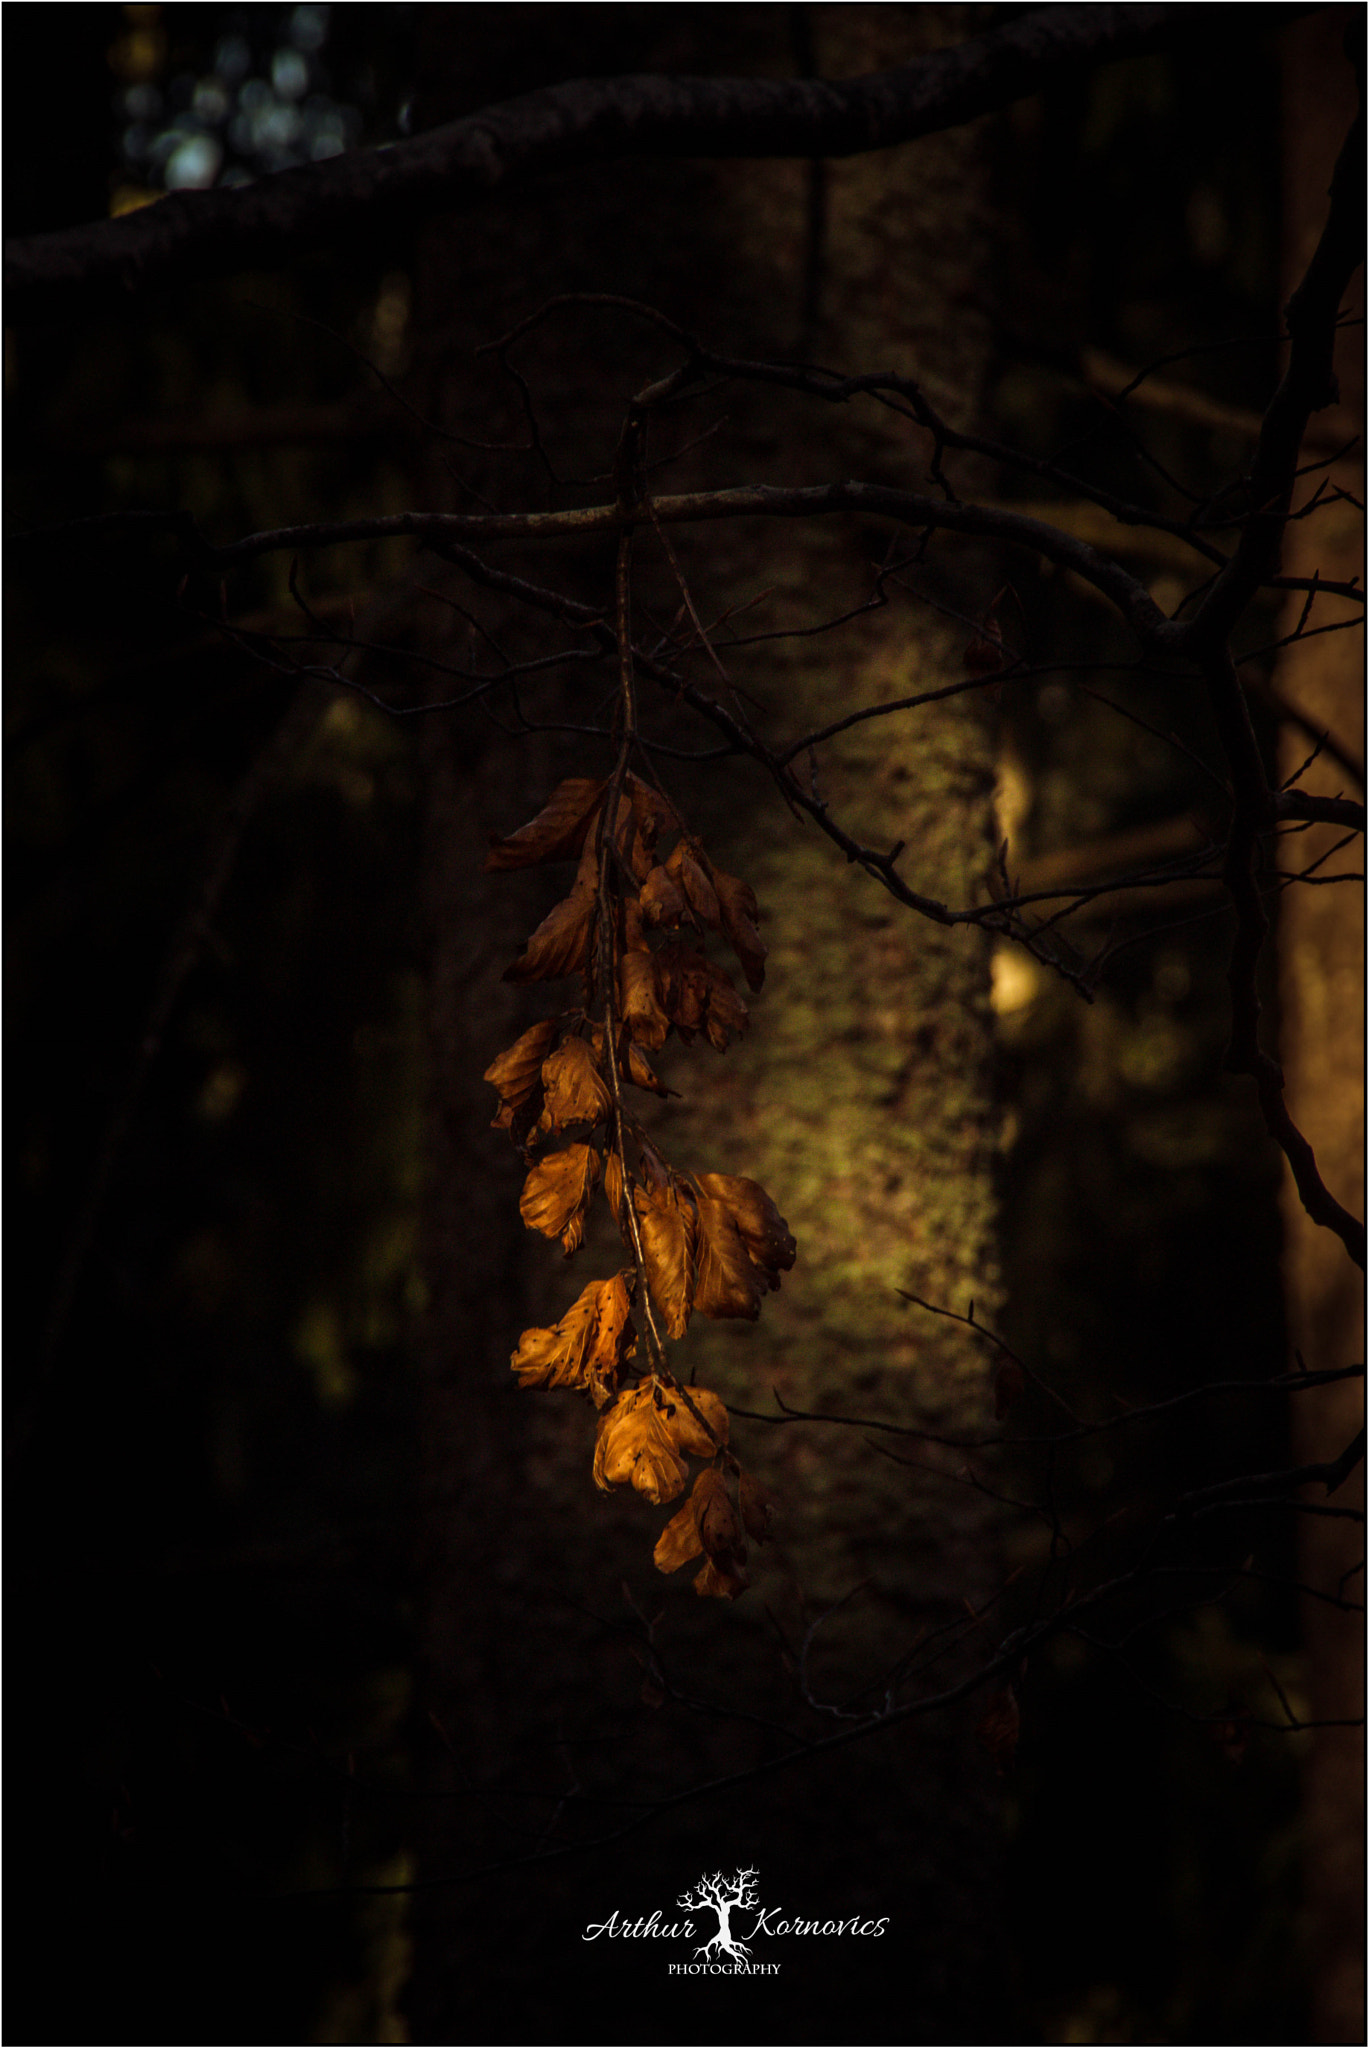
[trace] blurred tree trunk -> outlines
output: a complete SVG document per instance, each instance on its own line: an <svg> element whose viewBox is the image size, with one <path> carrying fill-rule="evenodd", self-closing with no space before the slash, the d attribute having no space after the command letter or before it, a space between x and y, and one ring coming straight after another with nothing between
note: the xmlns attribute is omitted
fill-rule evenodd
<svg viewBox="0 0 1369 2048"><path fill-rule="evenodd" d="M519 1395L506 1362L524 1324L551 1320L606 1263L592 1235L571 1278L518 1221L519 1169L479 1075L537 1012L498 977L548 902L536 878L479 875L485 835L529 817L559 774L598 770L603 748L435 717L426 727L432 1082L425 1378L423 1879L529 1852L553 1819L574 1839L621 1825L623 1798L659 1795L775 1756L777 1736L728 1712L790 1720L800 1703L773 1630L795 1647L825 1608L850 1595L819 1636L809 1683L825 1702L871 1705L919 1631L955 1620L1000 1584L994 1507L946 1460L911 1469L876 1457L860 1431L737 1424L737 1446L782 1497L781 1523L758 1588L730 1610L652 1572L657 1523L637 1501L594 1497L590 1413L562 1397ZM989 1361L957 1326L905 1308L895 1289L990 1316L997 1298L991 1179L994 1144L987 955L983 940L918 923L788 812L751 767L728 763L703 773L662 761L668 784L715 856L757 888L772 954L749 1038L719 1061L705 1046L665 1056L665 1076L684 1096L656 1119L672 1164L758 1177L799 1238L799 1264L754 1331L695 1324L683 1353L732 1404L766 1410L772 1385L798 1406L972 1427L985 1416ZM635 2002L667 1987L653 1943L582 1945L587 1920L663 1909L706 1868L758 1865L764 1903L815 1916L891 1915L890 1942L784 1949L784 2038L842 2038L885 2001L890 2039L996 2039L997 1797L968 1707L670 1814L596 1855L417 1898L412 2037L563 2038L567 2000L594 1998L600 2039L701 2038L697 1982L666 2017ZM818 172L802 164L609 166L512 196L428 236L418 274L416 346L432 356L423 399L449 426L487 442L525 439L517 402L487 364L477 400L462 354L562 290L621 291L658 305L722 348L914 372L957 422L973 418L986 359L982 140L974 129ZM554 77L602 70L792 71L807 38L820 75L859 74L963 37L965 9L849 6L810 9L795 53L786 10L428 9L425 124ZM822 794L867 844L907 843L907 879L945 901L971 900L991 862L992 733L973 698L904 718L863 725L820 752ZM896 698L960 674L959 641L931 614L900 606L815 641L777 642L734 668L776 734L799 734L867 701ZM669 472L668 487L850 475L922 478L926 447L901 421L728 394L725 431ZM675 540L703 618L770 591L754 626L811 624L861 601L888 537L814 525ZM605 471L629 393L671 360L637 331L580 316L548 323L520 354L563 474ZM659 1627L667 1667L722 1714L642 1705L622 1582ZM536 464L446 449L461 477L508 507L547 489ZM602 598L612 555L500 561ZM921 1681L934 1692L967 1667L950 1652ZM604 677L560 714L585 723ZM429 495L452 496L435 462ZM680 601L658 576L661 610Z"/></svg>
<svg viewBox="0 0 1369 2048"><path fill-rule="evenodd" d="M1313 1145L1323 1178L1342 1204L1363 1213L1363 907L1359 886L1292 887L1281 900L1279 933L1282 1054L1292 1115ZM1364 1758L1361 1728L1323 1729L1306 1740L1304 1863L1316 2041L1360 2041L1364 2031ZM1286 286L1299 281L1323 226L1332 165L1356 109L1355 78L1342 43L1354 11L1332 7L1291 29L1285 44ZM1335 1236L1311 1223L1285 1178L1285 1274L1291 1339L1310 1368L1342 1367L1363 1358L1362 1280ZM1315 637L1285 651L1276 680L1280 691L1317 731L1326 730L1350 757L1363 762L1363 638L1354 630ZM1311 1719L1351 1719L1363 1713L1362 1634L1353 1617L1312 1598L1304 1602ZM1347 502L1290 526L1282 563L1286 573L1344 580L1363 574L1363 517ZM1363 1421L1363 1384L1350 1381L1293 1402L1297 1461L1334 1460ZM1301 1575L1311 1586L1362 1598L1363 1574L1347 1578L1363 1557L1363 1528L1345 1520L1306 1516L1301 1529ZM1362 329L1351 326L1336 353L1341 407L1363 424ZM1305 778L1305 788L1358 793L1339 763L1323 753ZM1300 867L1324 854L1344 835L1321 827L1286 842ZM1362 444L1331 468L1329 479L1363 502ZM1304 729L1285 726L1280 765L1285 777L1299 769L1313 744ZM1358 840L1319 869L1322 877L1363 867ZM1364 1505L1363 1465L1336 1498L1338 1506ZM1312 625L1349 615L1346 606L1322 599ZM1292 630L1302 606L1290 599L1285 630Z"/></svg>

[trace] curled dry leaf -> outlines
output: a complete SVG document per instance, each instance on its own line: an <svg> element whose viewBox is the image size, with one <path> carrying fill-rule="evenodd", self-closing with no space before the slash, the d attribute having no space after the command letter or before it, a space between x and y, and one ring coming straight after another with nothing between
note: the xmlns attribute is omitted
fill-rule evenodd
<svg viewBox="0 0 1369 2048"><path fill-rule="evenodd" d="M726 972L693 948L674 940L663 945L656 955L658 978L663 1009L685 1044L702 1028L717 1051L725 1050L731 1034L740 1034L747 1027L748 1011Z"/></svg>
<svg viewBox="0 0 1369 2048"><path fill-rule="evenodd" d="M536 1023L488 1067L482 1078L496 1088L502 1103L517 1108L537 1087L543 1062L555 1043L559 1027L555 1018Z"/></svg>
<svg viewBox="0 0 1369 2048"><path fill-rule="evenodd" d="M520 1200L520 1212L527 1227L560 1240L565 1254L568 1258L582 1242L585 1216L599 1177L600 1165L598 1153L587 1144L573 1144L539 1162L528 1174Z"/></svg>
<svg viewBox="0 0 1369 2048"><path fill-rule="evenodd" d="M569 778L561 782L536 817L506 838L492 837L490 850L484 861L484 872L500 872L573 857L580 853L606 784L585 778Z"/></svg>
<svg viewBox="0 0 1369 2048"><path fill-rule="evenodd" d="M646 924L655 927L678 926L686 912L686 901L683 892L674 878L665 868L658 865L650 869L640 889L640 912Z"/></svg>
<svg viewBox="0 0 1369 2048"><path fill-rule="evenodd" d="M619 998L622 1018L635 1042L657 1051L663 1046L669 1030L669 1019L661 1006L659 980L656 957L649 952L636 951L623 954L618 965Z"/></svg>
<svg viewBox="0 0 1369 2048"><path fill-rule="evenodd" d="M635 1045L628 1045L626 1062L620 1057L619 1070L632 1083L663 1098L678 1096L679 1091L670 1088L660 1080L644 1056Z"/></svg>
<svg viewBox="0 0 1369 2048"><path fill-rule="evenodd" d="M678 1497L687 1481L688 1467L673 1445L663 1411L655 1402L665 1393L654 1377L619 1395L600 1420L594 1464L594 1481L604 1491L618 1485L629 1485L659 1506Z"/></svg>
<svg viewBox="0 0 1369 2048"><path fill-rule="evenodd" d="M591 1282L559 1322L551 1329L534 1328L524 1331L510 1365L523 1386L584 1388L591 1392L600 1406L616 1391L618 1373L633 1344L627 1276L620 1273L610 1280Z"/></svg>
<svg viewBox="0 0 1369 2048"><path fill-rule="evenodd" d="M750 1258L763 1275L763 1284L771 1290L779 1288L779 1272L792 1269L796 1256L796 1243L772 1199L760 1184L745 1177L706 1173L694 1177L701 1195L725 1205Z"/></svg>
<svg viewBox="0 0 1369 2048"><path fill-rule="evenodd" d="M595 890L578 882L569 895L558 903L531 935L522 954L505 970L503 980L512 983L559 978L583 968L587 960L597 901Z"/></svg>
<svg viewBox="0 0 1369 2048"><path fill-rule="evenodd" d="M498 1092L501 1106L490 1127L510 1131L516 1142L522 1142L541 1114L541 1070L543 1061L554 1045L560 1028L557 1020L549 1019L534 1025L492 1063L483 1076Z"/></svg>
<svg viewBox="0 0 1369 2048"><path fill-rule="evenodd" d="M708 1389L697 1387L685 1389L675 1386L668 1391L666 1413L672 1439L681 1451L694 1457L711 1458L728 1443L729 1420L726 1408L720 1397Z"/></svg>
<svg viewBox="0 0 1369 2048"><path fill-rule="evenodd" d="M589 1045L581 1038L571 1037L545 1060L541 1072L545 1103L540 1128L551 1134L559 1134L569 1126L577 1124L597 1124L606 1118L611 1107L610 1092Z"/></svg>

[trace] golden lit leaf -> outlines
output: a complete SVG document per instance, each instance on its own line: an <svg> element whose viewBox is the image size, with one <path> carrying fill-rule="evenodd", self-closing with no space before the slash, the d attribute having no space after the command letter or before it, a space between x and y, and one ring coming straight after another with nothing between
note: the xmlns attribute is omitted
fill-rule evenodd
<svg viewBox="0 0 1369 2048"><path fill-rule="evenodd" d="M524 951L504 972L503 980L513 983L555 978L572 973L585 965L597 902L594 891L578 885L555 907L530 936Z"/></svg>
<svg viewBox="0 0 1369 2048"><path fill-rule="evenodd" d="M678 1091L672 1089L661 1082L645 1057L635 1045L629 1045L627 1055L625 1077L635 1085L664 1098L678 1095ZM625 1070L620 1059L620 1073Z"/></svg>
<svg viewBox="0 0 1369 2048"><path fill-rule="evenodd" d="M659 1050L668 1035L670 1021L661 1006L656 957L648 952L627 952L619 959L618 972L621 1015L634 1041L653 1050Z"/></svg>
<svg viewBox="0 0 1369 2048"><path fill-rule="evenodd" d="M610 1281L597 1283L600 1289L593 1336L587 1348L585 1360L586 1380L596 1406L602 1408L617 1390L619 1374L624 1363L635 1354L636 1338L630 1322L631 1289L635 1284L635 1275L621 1272Z"/></svg>
<svg viewBox="0 0 1369 2048"><path fill-rule="evenodd" d="M739 1501L743 1522L747 1532L756 1542L767 1540L778 1504L773 1494L749 1472L741 1470L739 1482Z"/></svg>
<svg viewBox="0 0 1369 2048"><path fill-rule="evenodd" d="M667 1418L671 1437L679 1450L694 1457L711 1458L728 1442L729 1418L721 1398L710 1390L699 1387L674 1387L667 1392Z"/></svg>
<svg viewBox="0 0 1369 2048"><path fill-rule="evenodd" d="M550 1237L559 1237L567 1257L578 1247L583 1237L585 1215L599 1177L600 1165L598 1153L586 1144L574 1144L545 1158L530 1170L520 1198L520 1212L527 1227Z"/></svg>
<svg viewBox="0 0 1369 2048"><path fill-rule="evenodd" d="M568 1126L578 1124L597 1124L606 1117L611 1107L611 1095L589 1045L581 1038L571 1037L546 1059L542 1069L545 1104L541 1127L549 1133L558 1134Z"/></svg>
<svg viewBox="0 0 1369 2048"><path fill-rule="evenodd" d="M656 1400L663 1393L654 1377L619 1395L600 1420L594 1463L594 1482L604 1491L616 1485L629 1485L659 1506L678 1497L688 1480L688 1466L675 1450Z"/></svg>
<svg viewBox="0 0 1369 2048"><path fill-rule="evenodd" d="M722 928L741 963L750 987L758 991L764 983L766 950L757 930L759 914L755 894L748 884L710 864L710 875L719 905Z"/></svg>
<svg viewBox="0 0 1369 2048"><path fill-rule="evenodd" d="M712 930L720 927L720 912L717 896L709 877L689 842L681 840L665 864L666 873L674 881L697 919Z"/></svg>
<svg viewBox="0 0 1369 2048"><path fill-rule="evenodd" d="M581 852L590 823L606 785L586 778L569 778L561 782L538 815L507 838L492 837L491 846L484 863L484 872L506 871L576 856Z"/></svg>
<svg viewBox="0 0 1369 2048"><path fill-rule="evenodd" d="M756 1319L768 1282L751 1261L728 1205L702 1192L698 1199L698 1228L694 1306L702 1313L714 1319L733 1318Z"/></svg>
<svg viewBox="0 0 1369 2048"><path fill-rule="evenodd" d="M613 1391L628 1337L630 1306L624 1275L620 1274L610 1280L591 1282L554 1328L525 1330L510 1364L523 1386L587 1388L606 1397Z"/></svg>
<svg viewBox="0 0 1369 2048"><path fill-rule="evenodd" d="M560 1027L554 1018L536 1023L488 1067L482 1078L494 1087L505 1104L518 1107L539 1085L542 1064L555 1042Z"/></svg>
<svg viewBox="0 0 1369 2048"><path fill-rule="evenodd" d="M641 913L645 923L653 927L677 926L686 913L686 901L681 888L665 868L658 865L650 869L640 889Z"/></svg>
<svg viewBox="0 0 1369 2048"><path fill-rule="evenodd" d="M653 1562L663 1574L675 1571L701 1554L703 1546L699 1535L693 1497L691 1497L666 1525L657 1541L653 1554Z"/></svg>
<svg viewBox="0 0 1369 2048"><path fill-rule="evenodd" d="M694 1177L701 1194L726 1206L749 1256L765 1277L763 1283L773 1290L779 1286L778 1272L791 1269L796 1257L796 1243L776 1205L761 1185L745 1177L706 1173Z"/></svg>
<svg viewBox="0 0 1369 2048"><path fill-rule="evenodd" d="M660 1309L669 1337L677 1340L685 1335L692 1303L694 1214L692 1205L682 1205L672 1187L653 1192L638 1187L633 1192L648 1283L652 1297Z"/></svg>

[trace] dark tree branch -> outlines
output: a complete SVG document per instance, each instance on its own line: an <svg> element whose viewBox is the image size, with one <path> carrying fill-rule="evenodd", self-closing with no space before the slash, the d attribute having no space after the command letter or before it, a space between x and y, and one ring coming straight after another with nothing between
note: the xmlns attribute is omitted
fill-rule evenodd
<svg viewBox="0 0 1369 2048"><path fill-rule="evenodd" d="M1147 49L1208 12L1169 5L1073 5L1042 8L963 44L885 73L841 82L641 76L571 81L502 103L416 138L270 176L242 190L173 194L128 216L13 242L6 249L7 318L15 324L73 314L155 287L286 262L329 238L435 209L469 203L514 180L629 156L754 158L846 156L904 143L955 126L1052 86L1074 71Z"/></svg>
<svg viewBox="0 0 1369 2048"><path fill-rule="evenodd" d="M1236 554L1212 585L1193 620L1194 628L1212 643L1228 635L1261 585L1275 572L1291 504L1303 439L1312 414L1336 402L1339 394L1332 364L1341 300L1364 255L1365 221L1364 162L1364 117L1359 114L1345 139L1333 175L1327 221L1305 276L1285 309L1290 348L1287 369L1263 419L1249 484L1252 509L1244 519Z"/></svg>

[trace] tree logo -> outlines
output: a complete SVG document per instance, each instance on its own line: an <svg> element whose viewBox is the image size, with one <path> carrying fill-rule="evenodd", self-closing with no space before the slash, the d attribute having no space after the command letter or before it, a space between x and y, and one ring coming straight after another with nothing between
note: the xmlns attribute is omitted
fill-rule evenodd
<svg viewBox="0 0 1369 2048"><path fill-rule="evenodd" d="M581 1939L592 1942L603 1937L693 1944L693 1960L666 1962L668 1975L777 1975L782 1967L781 1960L753 1960L753 1945L759 1936L815 1938L884 1936L890 1917L868 1918L859 1913L838 1919L807 1918L787 1913L782 1905L761 1906L757 1869L745 1866L727 1877L721 1869L703 1876L677 1899L682 1917L671 1920L658 1907L646 1915L624 1916L616 1907L604 1919L588 1922ZM700 1941L710 1923L696 1920L695 1915L712 1915L717 1930ZM755 1916L751 1923L734 1927L733 1916L739 1912Z"/></svg>
<svg viewBox="0 0 1369 2048"><path fill-rule="evenodd" d="M688 1911L710 1911L717 1916L718 1925L716 1933L695 1950L696 1956L710 1961L725 1953L736 1963L749 1960L750 1948L731 1931L731 1913L738 1908L760 1911L756 1869L738 1869L731 1878L726 1878L721 1871L702 1877L693 1889L680 1894L677 1904Z"/></svg>

